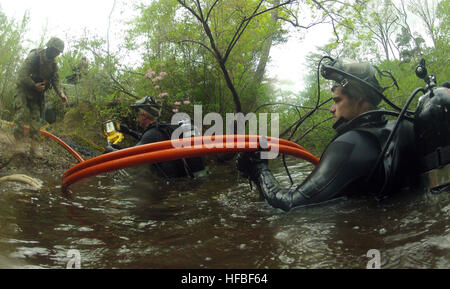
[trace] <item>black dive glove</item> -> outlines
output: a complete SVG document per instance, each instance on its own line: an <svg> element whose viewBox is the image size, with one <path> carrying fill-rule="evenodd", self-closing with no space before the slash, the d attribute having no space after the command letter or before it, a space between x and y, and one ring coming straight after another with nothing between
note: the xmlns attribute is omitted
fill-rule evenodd
<svg viewBox="0 0 450 289"><path fill-rule="evenodd" d="M113 144L112 145L108 145L105 149L104 153L108 153L116 151L121 149L121 147L117 145Z"/></svg>
<svg viewBox="0 0 450 289"><path fill-rule="evenodd" d="M121 123L119 129L119 131L125 134L129 134L130 130L128 126L125 124Z"/></svg>
<svg viewBox="0 0 450 289"><path fill-rule="evenodd" d="M258 175L260 170L259 170L261 166L267 165L268 162L267 159L261 159L261 156L260 152L242 152L238 154L238 156L236 162L237 169L245 176L243 177L249 178L253 181L256 181Z"/></svg>
<svg viewBox="0 0 450 289"><path fill-rule="evenodd" d="M141 134L133 130L129 129L129 127L125 124L121 123L119 127L119 131L122 133L127 134L133 137L134 138L139 140L141 138Z"/></svg>
<svg viewBox="0 0 450 289"><path fill-rule="evenodd" d="M112 145L108 145L105 149L104 153L108 153L116 151L117 150L113 148Z"/></svg>

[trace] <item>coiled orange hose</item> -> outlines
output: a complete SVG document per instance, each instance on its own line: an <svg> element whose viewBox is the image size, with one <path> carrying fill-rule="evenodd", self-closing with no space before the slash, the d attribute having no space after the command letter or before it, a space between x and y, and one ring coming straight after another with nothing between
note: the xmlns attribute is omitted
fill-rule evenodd
<svg viewBox="0 0 450 289"><path fill-rule="evenodd" d="M156 163L178 159L230 152L253 151L260 150L259 136L225 135L210 137L197 137L189 139L184 139L173 141L166 141L138 146L121 150L96 157L76 165L64 173L62 183L62 191L65 193L70 185L82 179L103 173L146 163ZM286 140L268 137L268 150L277 150L281 153L292 155L306 160L317 166L319 159L299 145ZM178 141L186 146L184 147L173 147Z"/></svg>

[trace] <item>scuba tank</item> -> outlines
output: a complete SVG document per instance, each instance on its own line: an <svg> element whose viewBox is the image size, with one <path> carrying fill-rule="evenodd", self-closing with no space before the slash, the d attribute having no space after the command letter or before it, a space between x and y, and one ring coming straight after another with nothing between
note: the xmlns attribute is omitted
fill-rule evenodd
<svg viewBox="0 0 450 289"><path fill-rule="evenodd" d="M418 151L422 157L421 162L421 167L424 172L434 169L438 169L442 168L450 162L450 89L445 87L439 87L433 89L419 99L418 107L415 113L414 126Z"/></svg>
<svg viewBox="0 0 450 289"><path fill-rule="evenodd" d="M414 119L414 128L417 148L419 156L419 168L421 173L425 174L428 178L430 188L438 188L447 187L450 183L450 91L448 82L441 87L436 87L436 78L432 75L428 76L425 66L425 61L421 60L420 64L416 69L416 75L427 83L427 93L420 97L417 109L416 108Z"/></svg>
<svg viewBox="0 0 450 289"><path fill-rule="evenodd" d="M427 75L427 70L425 66L425 60L422 59L416 70L416 75L427 83L427 93L420 98L414 117L414 128L416 136L416 140L418 151L421 156L421 163L422 173L434 169L441 169L450 162L450 90L447 82L445 87L436 87L436 79L434 75Z"/></svg>

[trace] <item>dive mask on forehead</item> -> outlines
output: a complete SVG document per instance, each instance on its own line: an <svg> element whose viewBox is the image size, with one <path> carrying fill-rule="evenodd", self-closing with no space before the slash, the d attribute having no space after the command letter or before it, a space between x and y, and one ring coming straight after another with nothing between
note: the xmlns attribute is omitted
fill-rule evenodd
<svg viewBox="0 0 450 289"><path fill-rule="evenodd" d="M376 70L371 64L366 62L358 63L347 61L349 60L336 59L327 64L322 65L321 70L321 75L326 79L334 81L337 86L347 87L355 94L366 99L369 102L376 106L381 100L381 95L383 90L375 76Z"/></svg>
<svg viewBox="0 0 450 289"><path fill-rule="evenodd" d="M161 106L155 102L154 98L151 97L151 96L147 96L135 102L134 104L130 105L130 107L136 110L140 109L139 108L143 109L148 112L154 116L159 116L159 112L161 108Z"/></svg>

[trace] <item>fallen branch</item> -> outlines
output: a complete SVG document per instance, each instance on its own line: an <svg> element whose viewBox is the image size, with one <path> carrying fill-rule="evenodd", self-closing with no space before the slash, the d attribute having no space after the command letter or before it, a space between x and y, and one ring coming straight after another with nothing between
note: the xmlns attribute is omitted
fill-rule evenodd
<svg viewBox="0 0 450 289"><path fill-rule="evenodd" d="M8 176L7 176L0 178L0 183L9 181L16 182L21 182L27 184L31 186L33 190L38 190L42 188L42 183L35 179L26 175L20 174L16 174Z"/></svg>

